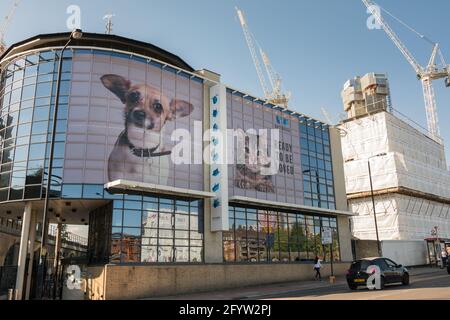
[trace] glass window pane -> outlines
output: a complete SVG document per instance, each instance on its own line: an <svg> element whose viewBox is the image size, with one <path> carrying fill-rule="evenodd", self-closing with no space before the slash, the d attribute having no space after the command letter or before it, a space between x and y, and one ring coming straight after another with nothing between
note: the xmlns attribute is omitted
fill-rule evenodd
<svg viewBox="0 0 450 320"><path fill-rule="evenodd" d="M141 228L136 228L124 227L123 230L123 236L124 238L129 237L129 238L136 237L140 237L141 233ZM124 224L125 226L125 223Z"/></svg>
<svg viewBox="0 0 450 320"><path fill-rule="evenodd" d="M127 209L137 210L141 210L142 202L140 201L124 201L124 208Z"/></svg>
<svg viewBox="0 0 450 320"><path fill-rule="evenodd" d="M122 226L122 210L118 209L114 209L113 212L112 221L112 225L115 226Z"/></svg>
<svg viewBox="0 0 450 320"><path fill-rule="evenodd" d="M40 184L42 183L43 173L43 169L41 168L38 169L30 170L27 171L26 182L27 185L34 184Z"/></svg>
<svg viewBox="0 0 450 320"><path fill-rule="evenodd" d="M16 147L15 152L15 156L14 158L15 162L24 161L28 160L27 159L28 151L28 146L19 146L21 147Z"/></svg>
<svg viewBox="0 0 450 320"><path fill-rule="evenodd" d="M44 97L49 96L51 95L52 83L53 82L45 82L43 83L38 83L36 87L36 97Z"/></svg>
<svg viewBox="0 0 450 320"><path fill-rule="evenodd" d="M67 198L81 198L82 196L82 185L72 185L64 184L63 186L62 193L62 197Z"/></svg>
<svg viewBox="0 0 450 320"><path fill-rule="evenodd" d="M158 250L156 246L143 246L141 249L141 262L145 262L150 263L159 261L158 260Z"/></svg>
<svg viewBox="0 0 450 320"><path fill-rule="evenodd" d="M33 121L37 121L48 120L49 118L49 106L44 106L46 107L36 107L34 110L34 117Z"/></svg>
<svg viewBox="0 0 450 320"><path fill-rule="evenodd" d="M32 134L42 134L47 133L48 123L49 122L33 122L32 130Z"/></svg>
<svg viewBox="0 0 450 320"><path fill-rule="evenodd" d="M30 135L31 129L31 124L29 123L27 124L23 124L18 126L17 135L17 137L21 137Z"/></svg>
<svg viewBox="0 0 450 320"><path fill-rule="evenodd" d="M25 189L24 198L27 199L37 199L41 198L41 186L27 186Z"/></svg>
<svg viewBox="0 0 450 320"><path fill-rule="evenodd" d="M39 74L44 74L53 72L54 66L54 62L52 61L48 62L44 62L39 64Z"/></svg>
<svg viewBox="0 0 450 320"><path fill-rule="evenodd" d="M54 157L57 158L64 158L65 143L55 143L54 146Z"/></svg>
<svg viewBox="0 0 450 320"><path fill-rule="evenodd" d="M22 100L25 100L33 98L35 94L35 85L31 85L23 87L22 96Z"/></svg>
<svg viewBox="0 0 450 320"><path fill-rule="evenodd" d="M135 227L140 228L141 226L141 211L125 210L124 209L123 216L123 225L129 227Z"/></svg>
<svg viewBox="0 0 450 320"><path fill-rule="evenodd" d="M45 152L46 144L32 144L34 145L30 145L29 152L29 158L30 160L35 159L43 159L45 155Z"/></svg>
<svg viewBox="0 0 450 320"><path fill-rule="evenodd" d="M160 246L158 250L158 262L173 262L173 247L171 246Z"/></svg>
<svg viewBox="0 0 450 320"><path fill-rule="evenodd" d="M99 198L97 199L103 198L103 186L101 185L84 185L83 190L83 198ZM56 143L55 145L55 151L56 149ZM56 158L56 154L55 152L55 156Z"/></svg>

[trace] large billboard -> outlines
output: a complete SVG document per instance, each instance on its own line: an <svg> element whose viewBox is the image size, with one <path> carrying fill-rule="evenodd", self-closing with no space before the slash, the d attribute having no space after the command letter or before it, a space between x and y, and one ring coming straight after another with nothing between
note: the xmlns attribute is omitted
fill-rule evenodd
<svg viewBox="0 0 450 320"><path fill-rule="evenodd" d="M298 119L279 110L272 108L253 98L240 93L227 90L227 117L228 127L234 130L241 129L245 132L245 163L237 162L228 165L229 177L229 197L238 196L270 201L298 204L303 204L303 176L301 171L300 136ZM277 170L268 174L263 170L264 166L258 163L264 163L258 160L263 156L268 158L277 157ZM256 136L258 148L249 148L249 143L252 139L251 134L258 134L261 129L267 129L267 137ZM276 155L270 153L275 149L270 147L274 132L277 132L277 146ZM262 152L261 149L268 150Z"/></svg>
<svg viewBox="0 0 450 320"><path fill-rule="evenodd" d="M176 129L184 129L192 133L195 121L203 121L203 85L202 80L170 67L141 58L104 51L88 51L76 50L73 57L72 78L64 168L64 183L72 183L101 184L121 179L196 190L203 190L203 169L201 164L184 163L180 164L173 163L171 155L176 142L171 139L172 132Z"/></svg>

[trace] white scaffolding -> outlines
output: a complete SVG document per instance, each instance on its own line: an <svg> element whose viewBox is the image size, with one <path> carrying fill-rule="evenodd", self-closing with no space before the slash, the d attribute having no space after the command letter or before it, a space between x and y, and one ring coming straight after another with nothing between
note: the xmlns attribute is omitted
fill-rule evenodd
<svg viewBox="0 0 450 320"><path fill-rule="evenodd" d="M371 115L345 122L341 126L348 134L342 138L342 144L347 194L351 211L359 214L352 219L354 236L360 239L375 240L375 231L368 170L368 163L370 160L379 231L381 240L422 240L429 237L432 228L439 225L440 237L450 238L450 173L447 168L443 145L431 139L415 128L390 113L382 111Z"/></svg>

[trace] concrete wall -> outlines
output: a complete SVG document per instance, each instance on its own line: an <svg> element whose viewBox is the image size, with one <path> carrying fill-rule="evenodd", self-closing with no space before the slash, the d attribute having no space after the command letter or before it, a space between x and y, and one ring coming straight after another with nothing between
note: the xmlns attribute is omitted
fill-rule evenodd
<svg viewBox="0 0 450 320"><path fill-rule="evenodd" d="M86 293L85 298L92 300L103 300L105 295L106 268L102 266L97 267L87 267L87 275L83 282L84 286L83 289Z"/></svg>
<svg viewBox="0 0 450 320"><path fill-rule="evenodd" d="M399 264L407 266L419 266L428 264L428 256L426 243L425 241L403 240L385 240L381 242L382 256L388 258ZM376 241L372 240L356 240L355 244L356 252L356 259L359 259L367 257L374 257L379 255Z"/></svg>
<svg viewBox="0 0 450 320"><path fill-rule="evenodd" d="M355 240L355 251L356 259L360 259L370 257L375 257L379 256L378 251L377 242L374 240Z"/></svg>
<svg viewBox="0 0 450 320"><path fill-rule="evenodd" d="M92 299L106 299L106 300L147 298L197 292L201 292L256 285L294 281L309 280L313 279L313 264L206 264L202 265L148 265L138 266L106 265L102 271L97 267L88 269L92 276L98 276L89 282L92 284L88 286L88 296ZM348 267L348 263L339 263L334 265L334 274L340 276L344 275ZM330 264L325 264L322 270L322 277L330 276Z"/></svg>
<svg viewBox="0 0 450 320"><path fill-rule="evenodd" d="M336 209L338 210L347 211L348 209L346 189L345 181L344 166L342 151L340 131L334 127L330 127L330 140L332 160L333 167L334 187L336 203Z"/></svg>
<svg viewBox="0 0 450 320"><path fill-rule="evenodd" d="M391 241L382 241L382 250L383 256L391 259L397 263L407 266L415 266L424 265L428 264L428 256L426 242L424 241L410 241L395 240Z"/></svg>
<svg viewBox="0 0 450 320"><path fill-rule="evenodd" d="M349 224L350 222L348 217L340 216L339 216L337 220L338 224L339 240L341 257L341 261L348 262L352 261L353 257L351 245L351 233Z"/></svg>
<svg viewBox="0 0 450 320"><path fill-rule="evenodd" d="M334 187L336 203L336 210L348 211L348 206L345 182L344 166L343 159L341 141L340 131L334 127L330 127L330 139L333 167ZM353 259L351 245L351 232L349 224L349 217L338 217L338 223L341 258L342 261L350 261Z"/></svg>
<svg viewBox="0 0 450 320"><path fill-rule="evenodd" d="M204 202L204 259L206 263L223 263L222 232L211 232L211 201L207 199ZM210 94L209 90L211 86L215 84L208 81L204 83L204 110L203 121L204 131L209 130L210 128ZM210 190L210 166L205 163L204 167L204 190ZM220 75L215 74L203 69L200 73L212 81L220 81ZM205 150L209 142L204 142L203 149Z"/></svg>

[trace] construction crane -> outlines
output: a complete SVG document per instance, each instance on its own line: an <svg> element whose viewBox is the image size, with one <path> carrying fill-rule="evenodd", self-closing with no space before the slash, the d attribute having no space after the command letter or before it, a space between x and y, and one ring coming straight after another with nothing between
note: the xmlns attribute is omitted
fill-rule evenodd
<svg viewBox="0 0 450 320"><path fill-rule="evenodd" d="M409 29L417 34L419 37L433 45L432 53L427 66L423 68L417 61L400 39L381 15L380 6L369 0L362 0L362 1L369 11L375 18L379 24L401 52L406 59L413 68L418 78L422 83L427 120L428 130L434 140L440 142L440 133L434 89L432 83L433 80L441 79L445 79L445 85L450 88L450 65L447 65L438 44L432 41L412 28L402 21L383 9L386 12ZM439 55L441 62L440 66L436 64L436 58Z"/></svg>
<svg viewBox="0 0 450 320"><path fill-rule="evenodd" d="M264 95L268 102L277 105L287 108L289 102L290 96L289 92L282 93L282 80L279 74L274 69L267 54L262 49L251 32L248 26L243 13L240 9L236 7L237 15L240 23L252 58ZM257 47L265 68L270 85L267 84L262 68L260 60L257 51Z"/></svg>
<svg viewBox="0 0 450 320"><path fill-rule="evenodd" d="M6 51L7 47L7 46L4 39L8 27L17 8L21 1L22 0L14 0L7 15L3 17L3 20L0 25L0 54L2 54Z"/></svg>

